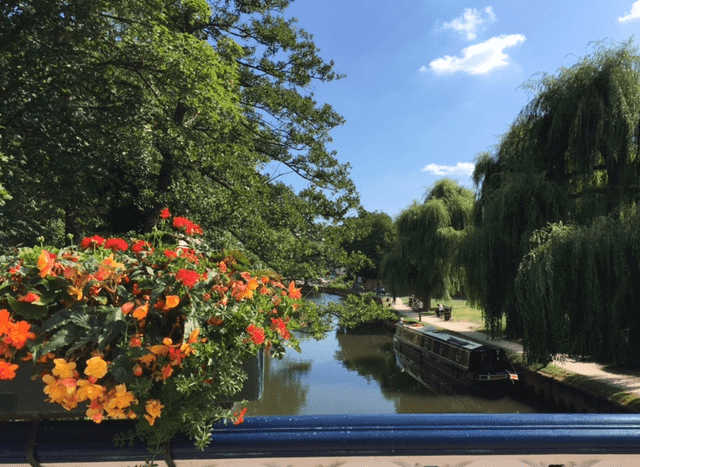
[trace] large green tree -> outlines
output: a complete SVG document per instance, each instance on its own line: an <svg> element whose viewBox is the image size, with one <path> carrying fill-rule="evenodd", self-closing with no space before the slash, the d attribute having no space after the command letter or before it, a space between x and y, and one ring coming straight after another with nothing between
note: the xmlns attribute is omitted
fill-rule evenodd
<svg viewBox="0 0 721 467"><path fill-rule="evenodd" d="M356 254L363 256L350 271L367 279L378 279L380 265L383 258L390 250L393 244L395 232L392 219L388 214L381 212L369 212L361 209L357 216L345 220L343 227L350 230L349 234L344 236L347 240L342 243L343 248L349 255Z"/></svg>
<svg viewBox="0 0 721 467"><path fill-rule="evenodd" d="M329 105L315 102L311 83L338 79L331 62L322 61L310 35L282 16L289 0L184 0L148 2L143 0L3 1L0 23L0 152L5 158L0 184L13 198L0 208L0 238L5 244L31 243L40 235L55 242L68 233L77 237L92 232L120 233L150 230L163 206L193 217L208 227L208 239L222 245L239 244L258 261L293 274L312 275L338 247L324 231L359 203L346 165L340 164L326 147L331 129L344 121Z"/></svg>
<svg viewBox="0 0 721 467"><path fill-rule="evenodd" d="M555 352L628 360L638 342L638 260L638 223L640 195L640 56L631 41L621 44L598 43L592 53L554 75L547 74L525 84L535 94L502 139L495 152L479 155L474 176L482 191L474 209L474 227L469 233L462 249L463 263L468 273L469 299L484 309L493 330L499 333L505 320L507 334L525 337L525 347L532 360L548 361Z"/></svg>
<svg viewBox="0 0 721 467"><path fill-rule="evenodd" d="M474 197L474 193L449 179L437 181L427 194L423 204L415 203L401 213L395 221L396 231L396 240L390 253L385 256L381 268L381 276L393 291L410 290L421 299L426 310L430 307L431 298L446 299L463 288L463 274L457 260L458 249L465 235L465 229L470 223Z"/></svg>

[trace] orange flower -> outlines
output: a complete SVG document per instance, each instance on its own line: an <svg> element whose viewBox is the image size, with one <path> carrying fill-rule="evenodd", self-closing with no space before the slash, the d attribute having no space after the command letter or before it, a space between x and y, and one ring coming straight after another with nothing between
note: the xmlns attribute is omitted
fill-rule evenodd
<svg viewBox="0 0 721 467"><path fill-rule="evenodd" d="M163 344L155 344L157 345L152 345L149 349L153 354L163 356L167 355L169 348L167 345Z"/></svg>
<svg viewBox="0 0 721 467"><path fill-rule="evenodd" d="M84 374L88 375L91 382L94 383L98 379L104 377L107 373L107 362L100 357L96 356L87 360L87 365L84 371ZM95 381L92 380L94 377Z"/></svg>
<svg viewBox="0 0 721 467"><path fill-rule="evenodd" d="M39 275L43 278L50 273L52 269L55 264L56 255L52 254L45 250L42 250L40 256L38 257L37 264L40 270Z"/></svg>
<svg viewBox="0 0 721 467"><path fill-rule="evenodd" d="M301 297L301 293L300 289L297 289L293 280L288 286L289 296L292 299L300 299Z"/></svg>
<svg viewBox="0 0 721 467"><path fill-rule="evenodd" d="M12 325L11 321L10 314L7 309L2 309L0 312L0 336L7 333L10 329Z"/></svg>
<svg viewBox="0 0 721 467"><path fill-rule="evenodd" d="M166 296L165 302L165 306L169 309L171 309L177 307L180 302L180 298L178 296L174 295L169 295L171 296Z"/></svg>
<svg viewBox="0 0 721 467"><path fill-rule="evenodd" d="M140 364L135 364L133 368L133 372L136 377L138 377L142 376L143 370L142 366L138 365Z"/></svg>
<svg viewBox="0 0 721 467"><path fill-rule="evenodd" d="M0 380L10 380L15 379L16 375L15 371L17 370L18 366L17 364L13 364L9 363L2 359L0 359Z"/></svg>
<svg viewBox="0 0 721 467"><path fill-rule="evenodd" d="M111 273L112 272L108 269L104 267L100 267L96 273L92 275L92 278L97 281L101 282L105 280L110 277Z"/></svg>
<svg viewBox="0 0 721 467"><path fill-rule="evenodd" d="M200 328L195 328L190 334L188 338L188 343L192 343L190 344L197 342L200 330L198 329Z"/></svg>
<svg viewBox="0 0 721 467"><path fill-rule="evenodd" d="M30 331L30 324L24 320L16 323L10 323L10 327L6 332L6 336L4 339L5 344L11 345L17 349L22 349L25 345L28 339L32 340L36 338L36 335Z"/></svg>
<svg viewBox="0 0 721 467"><path fill-rule="evenodd" d="M147 367L150 367L154 363L156 359L156 355L152 353L147 353L141 357L137 358L137 361L141 363Z"/></svg>
<svg viewBox="0 0 721 467"><path fill-rule="evenodd" d="M149 305L145 304L137 308L133 311L133 317L139 320L141 320L145 318L147 314L149 309Z"/></svg>

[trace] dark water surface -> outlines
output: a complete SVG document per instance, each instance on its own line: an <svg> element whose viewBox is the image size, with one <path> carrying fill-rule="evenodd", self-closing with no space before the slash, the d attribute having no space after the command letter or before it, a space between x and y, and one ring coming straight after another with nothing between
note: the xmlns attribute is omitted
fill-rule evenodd
<svg viewBox="0 0 721 467"><path fill-rule="evenodd" d="M289 349L283 359L266 359L263 394L261 400L249 402L247 415L310 415L355 414L430 413L535 413L540 411L535 405L507 396L494 400L458 395L441 395L433 393L397 366L392 343L392 331L379 324L348 331L339 330L329 333L320 341L298 334L301 341L301 353ZM336 298L325 296L326 301Z"/></svg>

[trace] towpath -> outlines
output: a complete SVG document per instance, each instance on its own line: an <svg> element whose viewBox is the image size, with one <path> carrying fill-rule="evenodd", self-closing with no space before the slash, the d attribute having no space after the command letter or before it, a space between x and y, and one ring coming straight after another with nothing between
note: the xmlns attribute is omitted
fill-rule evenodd
<svg viewBox="0 0 721 467"><path fill-rule="evenodd" d="M553 360L553 365L574 374L586 377L618 387L619 391L636 395L640 398L640 375L611 372L605 369L603 365L591 362L582 362L569 358ZM449 321L437 317L433 314L424 314L421 318L423 323L461 333L471 339L483 342L487 342L504 348L507 353L523 354L523 345L515 342L492 338L489 334L477 330L478 324L467 321L460 321L453 318ZM413 310L398 298L392 305L399 315L405 319L418 320L418 312ZM538 370L543 373L542 369Z"/></svg>

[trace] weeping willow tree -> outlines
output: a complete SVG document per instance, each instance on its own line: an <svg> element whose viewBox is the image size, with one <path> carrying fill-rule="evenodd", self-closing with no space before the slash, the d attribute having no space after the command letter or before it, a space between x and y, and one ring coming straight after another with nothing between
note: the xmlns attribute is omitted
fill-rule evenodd
<svg viewBox="0 0 721 467"><path fill-rule="evenodd" d="M638 363L640 344L640 298L639 294L640 270L640 212L636 204L623 208L621 215L598 216L590 225L564 225L561 221L535 232L531 241L534 246L521 262L515 284L519 310L526 327L525 352L531 361L549 362L554 354L562 353L577 356L593 356L595 360L628 363Z"/></svg>
<svg viewBox="0 0 721 467"><path fill-rule="evenodd" d="M460 290L463 276L456 260L459 247L465 234L465 229L470 223L474 197L473 192L448 179L444 179L437 182L431 189L422 204L415 203L401 213L395 222L396 232L396 239L391 252L384 259L381 266L381 274L385 282L395 291L410 290L422 300L425 309L429 309L431 298L449 299L450 295Z"/></svg>
<svg viewBox="0 0 721 467"><path fill-rule="evenodd" d="M588 324L584 310L597 310L593 323L618 311L608 309L609 298L598 299L598 294L577 291L600 290L604 297L614 296L615 304L636 295L639 285L633 282L619 287L631 287L636 291L620 292L613 281L592 278L604 276L605 272L590 269L593 261L571 260L556 250L562 243L545 241L553 231L576 238L575 248L589 248L588 253L613 261L612 268L632 278L640 267L636 256L590 249L605 248L624 242L638 243L638 237L617 226L626 211L640 212L640 56L630 40L622 44L598 43L592 53L554 75L545 74L523 85L534 95L503 137L494 153L483 153L477 160L473 179L481 188L473 210L473 226L461 247L461 262L466 270L470 303L483 308L492 331L500 333L504 321L506 334L525 338L531 359L543 360L555 352L584 353L606 358L605 347L582 346L569 337ZM595 326L597 342L633 342L631 327ZM560 277L574 278L582 283L579 290L561 287ZM560 308L567 308L564 315L546 308L550 296ZM639 314L638 303L630 300L625 312ZM610 243L604 238L617 238Z"/></svg>

